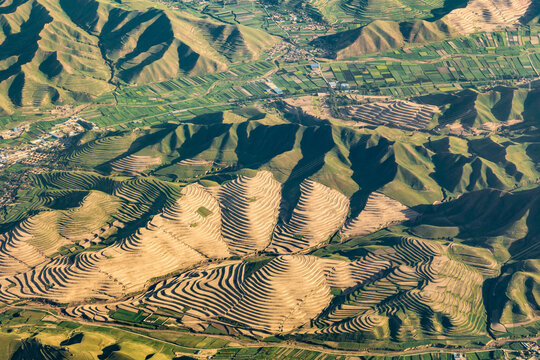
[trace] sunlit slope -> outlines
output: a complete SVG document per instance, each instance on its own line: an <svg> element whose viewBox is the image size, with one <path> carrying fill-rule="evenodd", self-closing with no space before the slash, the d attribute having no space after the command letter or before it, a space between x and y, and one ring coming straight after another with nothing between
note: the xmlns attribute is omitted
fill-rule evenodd
<svg viewBox="0 0 540 360"><path fill-rule="evenodd" d="M153 306L163 306L190 316L186 323L193 327L216 318L231 320L245 327L268 333L287 333L301 327L301 336L310 339L340 339L345 342L360 339L381 340L390 337L397 341L401 341L459 334L476 335L486 334L486 312L482 297L483 276L475 267L451 258L448 247L439 243L411 238L386 236L377 240L367 254L352 261L327 259L306 255L284 255L261 261L257 271L247 274L249 267L259 263L248 263L243 267L235 265L189 273L159 284L137 301ZM331 295L330 289L343 291L343 295Z"/></svg>
<svg viewBox="0 0 540 360"><path fill-rule="evenodd" d="M348 106L343 109L342 113L346 119L352 120L360 124L379 125L383 125L408 130L419 130L428 127L434 116L439 113L438 107L425 105L407 101L393 101L391 102L374 102L366 104Z"/></svg>
<svg viewBox="0 0 540 360"><path fill-rule="evenodd" d="M113 215L121 205L121 201L115 197L99 191L80 192L56 191L54 195L50 196L50 204L54 207L54 199L62 201L70 201L72 207L65 210L56 210L43 212L25 219L11 230L1 235L2 249L2 256L1 267L4 274L16 273L24 268L29 269L34 266L45 262L47 258L53 255L62 247L71 247L77 244L87 245L92 241L100 241L100 236L109 231L113 220Z"/></svg>
<svg viewBox="0 0 540 360"><path fill-rule="evenodd" d="M533 1L529 0L512 0L508 1L498 0L470 0L466 7L454 10L445 17L445 20L452 24L462 34L467 34L479 31L493 31L503 29L509 26L519 24L537 15L539 9L537 4Z"/></svg>
<svg viewBox="0 0 540 360"><path fill-rule="evenodd" d="M375 232L383 227L415 218L416 214L398 202L380 194L370 194L364 208L349 213L350 200L338 191L306 178L299 186L300 198L290 218L286 217L280 185L268 171L261 171L250 177L242 176L218 186L205 187L194 183L180 190L178 185L151 179L117 180L81 172L61 172L40 176L39 181L47 190L48 206L60 207L66 204L65 196L82 197L80 207L44 212L25 220L17 227L2 236L1 258L3 279L0 285L0 293L2 301L12 301L18 298L38 297L60 302L74 302L92 298L111 299L143 288L150 279L172 273L204 261L263 251L276 255L293 253L323 244L338 232L346 239ZM497 277L500 262L533 258L539 249L529 246L540 233L534 221L537 215L539 200L538 189L509 193L491 190L471 192L456 200L425 208L421 219L409 225L408 232L431 243L410 238L383 240L400 243L393 251L375 252L373 258L366 258L365 270L345 269L337 263L326 262L323 270L333 287L348 287L388 268L388 262L400 261L405 266L427 261L429 257L444 256L467 267L473 267L480 276ZM57 257L52 261L46 257L60 245L89 237L95 242L104 241L106 247L100 250L90 250L71 257ZM421 284L426 271L421 265L419 269L401 268L394 270L407 273L406 282L413 289ZM111 244L104 229L111 225L118 232L117 241ZM452 244L444 251L435 241L454 239ZM269 324L263 330L271 332L280 331L281 325ZM442 268L452 267L454 263L440 264L446 259L440 258L436 264ZM336 243L328 248L330 252L340 248ZM313 317L318 311L310 310L308 318ZM107 211L109 215L96 210L95 206ZM71 190L54 190L57 186ZM365 220L381 218L381 222ZM385 210L384 218L377 214ZM440 276L460 277L456 274ZM341 276L334 271L345 271Z"/></svg>
<svg viewBox="0 0 540 360"><path fill-rule="evenodd" d="M205 20L180 11L157 8L155 3L142 1L117 2L86 0L69 1L65 0L24 0L1 8L0 15L4 25L0 31L0 63L3 69L0 73L0 107L9 110L14 106L50 104L60 100L90 100L92 96L112 89L117 82L140 83L162 80L184 74L199 74L225 69L229 63L257 59L262 51L274 43L274 38L257 30Z"/></svg>
<svg viewBox="0 0 540 360"><path fill-rule="evenodd" d="M217 187L206 188L198 184L191 184L180 190L177 185L153 180L114 180L87 173L54 173L40 178L50 206L60 206L66 203L66 196L74 196L86 189L89 193L78 208L43 212L22 222L20 226L2 236L4 247L0 248L3 280L0 281L0 297L5 301L33 297L71 303L95 298L111 299L142 289L150 279L167 275L201 262L265 250L272 253L290 253L320 244L342 227L347 216L349 200L342 194L310 180L304 180L300 186L304 199L300 201L291 221L280 223L280 230L275 230L281 203L281 184L275 180L270 172L260 170L254 177L243 176ZM58 256L48 260L42 249L50 253L63 244L70 244L79 239L102 246L71 256ZM328 206L331 211L333 199L339 199L338 215L331 214L331 219L315 214L321 206ZM288 232L295 231L296 226L302 227L305 240L295 237L282 239ZM53 197L56 186L71 188ZM303 217L300 213L311 212L313 216ZM116 236L117 241L111 244L110 235ZM55 214L55 223L51 218L46 214ZM113 228L114 232L107 234L107 228ZM365 232L377 230L366 227Z"/></svg>

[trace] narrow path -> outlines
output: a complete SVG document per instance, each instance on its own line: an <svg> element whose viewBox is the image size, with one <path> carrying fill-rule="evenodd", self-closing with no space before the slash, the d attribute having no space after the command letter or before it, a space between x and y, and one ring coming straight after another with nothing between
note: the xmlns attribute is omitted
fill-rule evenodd
<svg viewBox="0 0 540 360"><path fill-rule="evenodd" d="M385 356L408 355L417 355L439 353L451 353L460 352L464 353L477 352L482 352L495 350L504 344L519 341L524 341L535 342L540 340L540 336L523 338L512 339L508 338L493 340L488 343L486 347L448 349L432 346L428 346L415 349L408 349L397 351L387 351L371 350L353 351L333 349L322 346L314 345L292 341L285 341L281 343L258 341L249 341L226 335L195 333L189 333L191 336L219 338L233 342L245 347L253 348L268 347L294 348L298 349L321 352L328 354L351 356L363 356L370 355ZM139 328L135 326L122 325L109 323L101 323L91 322L76 318L55 314L51 311L52 307L45 305L34 306L14 305L8 305L0 310L1 313L10 308L24 309L44 312L60 320L75 322L83 325L95 327L109 327L148 339L181 348L192 350L204 350L204 349L181 345L152 335L161 333L174 332L174 330L163 330ZM221 347L213 348L217 350L234 347L232 346ZM149 335L141 333L141 331L149 333Z"/></svg>

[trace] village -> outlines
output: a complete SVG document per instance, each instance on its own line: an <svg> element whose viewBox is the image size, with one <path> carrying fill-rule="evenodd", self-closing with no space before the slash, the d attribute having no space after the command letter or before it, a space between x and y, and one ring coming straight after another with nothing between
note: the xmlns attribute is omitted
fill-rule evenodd
<svg viewBox="0 0 540 360"><path fill-rule="evenodd" d="M537 343L529 342L521 342L521 345L526 349L519 352L521 353L516 357L516 359L529 360L539 360L540 358L540 347Z"/></svg>
<svg viewBox="0 0 540 360"><path fill-rule="evenodd" d="M46 162L54 161L55 156L62 150L70 146L73 142L76 136L88 130L96 130L99 128L94 124L85 120L78 116L71 116L69 119L62 123L56 125L47 133L27 143L20 144L13 146L8 146L0 148L0 171L8 168L12 170L12 165L19 164L25 166L34 166L34 172L38 172L42 171L39 166ZM24 177L15 170L6 175L8 179L4 183L3 190L0 196L0 208L4 207L12 203L15 199L17 191L26 178L26 173ZM2 132L0 136L4 139L11 139L16 138L24 134L30 128L27 126L16 127Z"/></svg>
<svg viewBox="0 0 540 360"><path fill-rule="evenodd" d="M52 149L60 149L64 148L70 144L73 137L82 133L88 130L96 130L99 128L93 123L85 120L78 116L73 116L64 122L56 125L48 133L44 134L40 137L22 145L12 147L8 146L0 149L0 169L15 163L21 163L25 165L35 165L46 158ZM0 136L5 139L17 138L23 134L29 127L20 127L11 129L3 132Z"/></svg>

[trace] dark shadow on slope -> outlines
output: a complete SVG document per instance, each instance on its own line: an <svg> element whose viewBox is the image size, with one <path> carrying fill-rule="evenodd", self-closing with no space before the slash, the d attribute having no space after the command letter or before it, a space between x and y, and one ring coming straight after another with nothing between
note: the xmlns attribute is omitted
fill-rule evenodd
<svg viewBox="0 0 540 360"><path fill-rule="evenodd" d="M143 70L145 66L149 65L162 58L171 45L174 39L174 35L170 21L165 14L161 14L152 24L147 27L143 33L139 36L136 47L133 51L118 60L116 66L119 70L118 77L127 82L129 82ZM130 63L143 53L148 55L140 62L135 65L126 68L125 65Z"/></svg>
<svg viewBox="0 0 540 360"><path fill-rule="evenodd" d="M43 73L50 79L60 74L63 69L63 66L57 58L57 51L53 52L44 59L39 66L39 70Z"/></svg>
<svg viewBox="0 0 540 360"><path fill-rule="evenodd" d="M505 121L509 120L509 117L512 109L512 105L514 97L514 89L510 88L498 87L497 89L493 89L500 93L501 99L492 107L491 111L497 120L501 121Z"/></svg>
<svg viewBox="0 0 540 360"><path fill-rule="evenodd" d="M103 45L109 52L119 48L123 45L118 39L126 38L131 32L144 23L149 21L157 17L163 13L155 8L151 8L144 12L127 11L119 8L114 8L109 12L109 16L101 31L100 38ZM121 23L122 25L118 27Z"/></svg>
<svg viewBox="0 0 540 360"><path fill-rule="evenodd" d="M63 10L69 17L73 23L85 30L93 32L99 20L98 12L99 3L94 0L60 0L59 3Z"/></svg>
<svg viewBox="0 0 540 360"><path fill-rule="evenodd" d="M430 175L440 186L449 191L454 192L461 180L463 175L463 167L470 162L469 158L463 155L448 152L444 153L438 153L432 156L432 160L435 167L435 172Z"/></svg>
<svg viewBox="0 0 540 360"><path fill-rule="evenodd" d="M464 125L472 126L473 125L477 115L476 104L478 93L469 90L465 90L457 94L452 100L449 107L438 120L441 125L451 124L458 121Z"/></svg>
<svg viewBox="0 0 540 360"><path fill-rule="evenodd" d="M524 107L523 118L525 122L530 122L537 123L538 119L538 114L540 114L540 89L535 89L527 94L527 96L524 102Z"/></svg>
<svg viewBox="0 0 540 360"><path fill-rule="evenodd" d="M109 358L113 353L113 352L117 351L121 349L119 345L117 344L113 344L102 349L102 354L98 355L98 359L101 360L105 360Z"/></svg>
<svg viewBox="0 0 540 360"><path fill-rule="evenodd" d="M181 42L177 49L179 62L179 69L183 72L187 74L191 72L195 67L201 55L192 50L189 46L182 42Z"/></svg>
<svg viewBox="0 0 540 360"><path fill-rule="evenodd" d="M47 203L44 205L49 208L55 210L65 210L76 207L80 206L83 200L89 193L89 191L81 190L68 190L60 192L59 196L55 197L50 194L45 194L44 198L47 199Z"/></svg>
<svg viewBox="0 0 540 360"><path fill-rule="evenodd" d="M19 6L27 2L29 0L13 0L12 2L5 6L1 6L0 9L0 14L7 14L15 12Z"/></svg>
<svg viewBox="0 0 540 360"><path fill-rule="evenodd" d="M359 185L360 189L351 198L351 216L357 216L365 205L368 197L370 193L380 188L395 178L397 170L397 166L394 153L392 147L393 142L383 137L375 135L365 137L355 145L351 146L349 155L349 159L353 172L352 179Z"/></svg>
<svg viewBox="0 0 540 360"><path fill-rule="evenodd" d="M13 104L17 106L22 106L22 100L23 102L22 94L25 82L25 76L24 72L19 72L14 78L8 90L8 96Z"/></svg>
<svg viewBox="0 0 540 360"><path fill-rule="evenodd" d="M195 127L190 125L181 125L177 127L175 131L171 136L170 142L174 145L174 150L172 154L176 153L178 157L171 162L170 165L164 165L155 169L157 171L168 166L174 165L183 160L190 159L210 148L212 144L217 138L225 136L230 130L232 126L231 124L224 124L218 123L210 126L200 126ZM172 144L170 149L173 149Z"/></svg>
<svg viewBox="0 0 540 360"><path fill-rule="evenodd" d="M452 11L459 8L465 8L467 5L469 0L445 0L444 3L443 7L431 10L433 17L425 20L432 22L440 19Z"/></svg>
<svg viewBox="0 0 540 360"><path fill-rule="evenodd" d="M337 52L350 46L356 42L362 33L363 26L352 30L348 30L329 35L321 36L316 38L309 43L313 46L326 49L332 52L331 57L335 58Z"/></svg>
<svg viewBox="0 0 540 360"><path fill-rule="evenodd" d="M459 230L457 237L470 245L489 248L491 244L487 239L505 236L510 253L515 255L526 247L519 243L524 240L511 238L512 230L518 221L528 214L527 223L530 235L538 235L539 227L536 223L539 214L538 209L540 205L540 188L512 193L490 189L471 192L463 195L455 200L426 208L422 217L418 224L410 229L412 234L419 237L430 238L429 234L425 233L423 225L439 228L441 232L453 226Z"/></svg>
<svg viewBox="0 0 540 360"><path fill-rule="evenodd" d="M60 346L68 346L81 343L84 337L84 333L76 333L68 339L65 340L60 343Z"/></svg>
<svg viewBox="0 0 540 360"><path fill-rule="evenodd" d="M19 347L11 357L10 360L61 360L68 359L69 353L65 350L56 348L52 346L46 345L42 345L37 339L33 338L29 338L21 340Z"/></svg>
<svg viewBox="0 0 540 360"><path fill-rule="evenodd" d="M318 172L325 164L325 156L335 145L332 135L332 127L328 125L317 127L308 127L303 131L300 146L302 157L292 170L287 180L283 183L282 192L282 201L280 205L280 215L282 219L286 220L290 219L292 212L300 197L300 190L299 186L302 181Z"/></svg>
<svg viewBox="0 0 540 360"><path fill-rule="evenodd" d="M295 124L283 124L270 126L259 124L253 125L249 122L244 122L238 126L237 130L238 144L235 150L238 158L238 162L240 167L256 168L270 161L275 157L283 153L293 149L299 126Z"/></svg>

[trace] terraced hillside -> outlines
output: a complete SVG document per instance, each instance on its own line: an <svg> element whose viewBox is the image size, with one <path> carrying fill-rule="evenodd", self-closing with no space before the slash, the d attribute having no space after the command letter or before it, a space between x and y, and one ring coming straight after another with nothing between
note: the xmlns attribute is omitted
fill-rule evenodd
<svg viewBox="0 0 540 360"><path fill-rule="evenodd" d="M360 252L357 244L364 235L417 216L415 212L379 193L371 193L358 216L348 214L349 202L345 196L309 179L300 184L300 198L289 220L278 217L281 185L267 172L259 172L253 177L243 176L219 186L187 185L143 226L105 249L85 251L74 256L49 259L34 246L38 238L17 235L18 228L3 236L21 237L12 246L22 253L7 252L9 247L1 247L4 258L3 277L0 283L0 298L4 303L26 298L40 298L65 303L78 303L94 299L110 301L101 305L82 305L67 309L68 314L104 321L110 320L109 313L121 306L145 306L167 309L183 315L181 324L199 331L218 319L235 325L248 335L298 332L299 338L326 340L346 333L349 340L368 337L374 341L390 338L397 343L457 335L486 336L488 326L498 332L513 321L535 321L537 281L534 253L526 244L538 234L533 225L527 233L516 232L518 224L534 222L539 198L537 189L509 194L484 190L462 196L458 199L425 209L422 217L406 227L411 236L385 231L376 233ZM51 204L60 207L68 190L52 190L59 187L90 191L82 200L80 208L64 211L74 226L92 217L74 215L86 211L86 203L118 198L110 214L120 220L128 209L126 188L132 180L121 181L86 173L58 173L39 177ZM254 253L267 247L266 252L274 257L244 263L204 266L158 283L145 293L125 302L115 303L114 299L144 288L152 277L163 276L212 259L225 259L234 254ZM23 222L20 227L33 236L50 235L51 231L30 225L55 212L49 211ZM265 225L259 245L245 248L250 232L245 232L256 219ZM309 255L282 255L319 244L336 232L341 234L341 243L332 242ZM507 291L501 306L483 298L482 291ZM473 216L479 208L486 209L485 204L498 213L499 222L490 211L480 218ZM240 200L254 198L262 204L252 208ZM293 235L285 248L283 235L286 229ZM515 238L507 249L510 228ZM119 230L128 229L117 220L114 224ZM303 225L309 231L298 237ZM60 232L67 223L59 221ZM503 267L502 262L517 261ZM55 198L52 194L59 191L63 193ZM522 293L509 289L525 289ZM231 193L231 186L240 189ZM105 191L90 190L98 187Z"/></svg>
<svg viewBox="0 0 540 360"><path fill-rule="evenodd" d="M69 247L77 241L79 246L87 247L107 241L109 236L126 230L130 223L126 215L137 207L144 220L145 213L140 211L145 202L133 197L147 196L152 194L127 192L127 188L132 185L139 189L152 184L131 184L132 181L113 182L110 189L111 195L93 189L84 197L80 207L58 212L56 223L51 223L51 212L44 212L25 221L18 227L4 235L4 275L16 275L4 278L0 288L4 300L29 297L47 298L57 302L76 302L91 298L109 299L141 289L152 278L163 276L206 260L227 258L233 255L252 253L266 249L274 254L294 252L322 243L343 226L347 213L349 201L345 196L320 184L306 179L300 186L302 196L290 221L277 225L282 185L275 180L270 172L262 171L253 177L241 176L218 187L206 188L198 184L192 184L181 189L177 201L173 192L161 211L151 216L146 224L137 221L138 227L117 242L102 249L80 253L71 258L66 257L46 258L64 245ZM87 174L59 173L41 180L49 187L68 182L72 187L87 188L100 187L105 179ZM331 208L335 199L339 199L338 208ZM333 222L328 222L328 213L334 217ZM77 180L88 182L81 185ZM56 190L47 191L48 196ZM323 208L329 213L320 212ZM370 232L366 225L364 231Z"/></svg>
<svg viewBox="0 0 540 360"><path fill-rule="evenodd" d="M290 221L274 228L278 220L281 184L274 180L270 172L262 171L253 177L241 176L216 188L192 184L182 189L177 200L171 200L145 224L137 222L139 227L116 243L101 250L84 252L70 259L62 257L49 260L43 250L50 254L59 249L60 245L73 244L77 239L80 246L87 247L107 240L107 236L123 230L130 222L126 215L135 207L144 218L140 208L145 203L135 197L151 195L143 193L138 194L127 191L131 181L111 183L110 195L92 189L84 198L80 207L59 212L57 225L50 222L50 212L45 212L25 221L18 227L4 235L5 275L18 274L4 279L2 296L6 300L21 297L42 297L56 301L73 302L93 298L109 298L141 289L149 279L169 274L208 259L225 258L237 254L253 253L269 247L267 251L275 253L295 252L324 242L344 224L349 202L345 196L320 184L306 179L300 186L303 193ZM68 182L73 187L90 188L100 184L105 178L82 174L61 174L41 180L49 187ZM331 223L322 211L323 207L335 216ZM335 199L340 199L337 217L332 206ZM143 188L144 184L133 184L136 188ZM76 184L79 179L88 184Z"/></svg>
<svg viewBox="0 0 540 360"><path fill-rule="evenodd" d="M162 307L184 314L182 320L185 325L195 329L204 328L217 318L246 326L237 328L241 331L252 329L266 333L287 333L303 325L300 336L324 339L341 334L372 334L372 339L381 339L390 336L396 341L460 334L477 335L485 334L486 311L482 301L482 287L483 277L477 268L449 258L449 248L441 244L410 238L397 238L387 237L378 240L391 245L371 251L354 261L334 260L304 255L282 255L261 263L260 269L248 275L249 264L237 264L188 272L173 279L164 281L132 303L155 307ZM82 306L72 310L75 315L85 313L91 315L97 310ZM343 295L333 296L329 290L340 288Z"/></svg>
<svg viewBox="0 0 540 360"><path fill-rule="evenodd" d="M278 217L281 184L274 179L270 172L260 172L254 177L241 176L221 186L217 193L217 197L220 201L220 205L223 216L223 236L233 253L247 253L264 249L268 245L268 241L271 236Z"/></svg>
<svg viewBox="0 0 540 360"><path fill-rule="evenodd" d="M435 106L428 106L406 101L394 101L396 102L384 103L378 102L357 106L348 106L343 110L345 117L360 123L398 127L407 130L417 130L427 127L434 116L440 110Z"/></svg>
<svg viewBox="0 0 540 360"><path fill-rule="evenodd" d="M113 89L117 83L144 83L172 78L184 74L201 74L225 69L232 63L257 59L263 50L271 46L275 41L273 37L258 30L199 18L187 12L172 10L149 1L132 1L114 2L95 0L27 0L14 2L2 7L1 15L4 25L0 31L0 63L3 69L0 75L0 108L10 111L14 106L31 105L45 105L68 100L88 101L94 96Z"/></svg>
<svg viewBox="0 0 540 360"><path fill-rule="evenodd" d="M141 173L150 168L160 164L161 163L161 159L149 156L131 155L126 156L126 157L116 160L111 163L111 169L116 172L123 173L129 175L136 175Z"/></svg>
<svg viewBox="0 0 540 360"><path fill-rule="evenodd" d="M440 247L410 239L401 239L392 251L377 252L368 256L374 260L387 260L395 264L383 276L361 285L349 294L336 298L334 302L317 321L320 328L316 333L329 334L364 332L394 337L403 341L409 338L428 337L434 335L450 335L454 331L459 334L478 334L484 331L485 315L481 292L483 279L481 275L464 265L447 258ZM389 327L391 323L401 325ZM442 318L446 318L445 322L440 322Z"/></svg>
<svg viewBox="0 0 540 360"><path fill-rule="evenodd" d="M477 31L492 31L525 22L537 15L539 9L536 2L528 0L513 0L509 1L489 0L473 0L468 2L467 6L463 8L454 10L447 15L445 19L462 34L468 34Z"/></svg>
<svg viewBox="0 0 540 360"><path fill-rule="evenodd" d="M8 309L43 302L77 321L117 322L116 326L145 327L149 334L164 336L189 350L197 351L192 334L176 334L187 330L222 341L227 336L278 342L289 340L350 351L397 350L427 345L484 347L492 338L511 337L514 330L524 336L536 337L539 317L538 217L540 208L537 104L538 90L495 88L485 93L469 90L388 103L374 102L352 105L364 120L362 127L345 120L329 120L288 113L276 104L263 108L241 108L233 113L219 113L134 129L89 131L77 137L74 144L60 151L54 165L64 171L41 170L43 165L34 166L26 181L32 189L3 211L19 211L20 216L0 224L0 300ZM359 97L351 96L346 99L359 102Z"/></svg>
<svg viewBox="0 0 540 360"><path fill-rule="evenodd" d="M374 232L379 229L385 227L393 223L397 223L416 218L419 214L413 210L386 196L380 193L372 193L368 198L365 206L358 216L349 218L341 230L341 238L349 238L361 236Z"/></svg>
<svg viewBox="0 0 540 360"><path fill-rule="evenodd" d="M280 224L277 227L268 250L277 253L282 253L295 252L318 244L326 240L334 234L344 222L349 210L349 202L345 196L337 191L309 180L304 180L300 185L300 198L294 210L290 219L286 223Z"/></svg>

